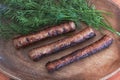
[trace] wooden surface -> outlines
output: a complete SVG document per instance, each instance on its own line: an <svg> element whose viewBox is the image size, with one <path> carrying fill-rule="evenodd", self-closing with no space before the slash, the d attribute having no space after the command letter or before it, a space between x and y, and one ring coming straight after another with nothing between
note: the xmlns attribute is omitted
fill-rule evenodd
<svg viewBox="0 0 120 80"><path fill-rule="evenodd" d="M119 75L120 77L120 72L118 72L118 73L109 79L110 80L120 80L120 79ZM9 78L1 73L0 74L0 80L9 80ZM120 0L113 0L116 4L120 6Z"/></svg>
<svg viewBox="0 0 120 80"><path fill-rule="evenodd" d="M118 72L114 75L107 80L120 80L120 71Z"/></svg>
<svg viewBox="0 0 120 80"><path fill-rule="evenodd" d="M120 0L112 0L114 3L120 6Z"/></svg>
<svg viewBox="0 0 120 80"><path fill-rule="evenodd" d="M2 73L0 73L0 80L10 80L10 78Z"/></svg>

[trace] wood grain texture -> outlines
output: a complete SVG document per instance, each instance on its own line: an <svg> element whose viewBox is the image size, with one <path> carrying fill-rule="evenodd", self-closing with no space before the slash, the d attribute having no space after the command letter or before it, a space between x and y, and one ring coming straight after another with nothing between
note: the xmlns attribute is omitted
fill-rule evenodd
<svg viewBox="0 0 120 80"><path fill-rule="evenodd" d="M80 79L91 80L96 79L96 80L107 75L115 70L120 66L119 61L120 63L120 57L119 53L120 53L118 48L120 44L120 43L118 40L119 38L114 35L110 33L105 31L105 33L111 34L113 38L114 36L115 41L113 45L108 49L104 51L100 52L100 53L73 64L53 74L48 74L44 68L44 63L45 65L46 61L52 60L59 57L64 55L69 52L75 49L79 46L79 48L83 47L88 43L92 43L92 41L98 39L101 35L102 34L98 33L99 37L96 38L91 40L85 44L78 45L74 48L72 48L69 50L59 52L64 54L55 55L48 57L42 60L38 63L33 62L28 58L27 53L29 49L33 48L33 47L25 48L27 50L22 50L16 51L13 46L12 47L11 41L7 42L0 40L0 46L0 51L4 52L6 54L0 54L0 56L2 56L0 63L1 63L0 67L5 71L9 73L18 78L20 78L24 80L34 80L32 79L38 80L41 78L47 80L53 80L51 79L62 80L64 79L69 80L78 80L78 78ZM120 0L91 0L96 5L98 9L100 9L112 12L114 13L114 16L112 18L108 18L113 27L119 31L120 31L119 27L120 25L119 23L120 19L119 15L120 11L120 9L117 7L119 5L120 7ZM0 80L10 80L2 74L0 72ZM50 39L39 43L48 44L45 42L51 41L52 43L52 39ZM117 79L120 80L120 79L118 79L119 73L113 78L110 79L113 80L117 80L115 79L117 76ZM34 47L35 47L40 45L35 44ZM111 3L111 1L115 2L113 3ZM114 3L117 4L117 6L115 4L114 6ZM5 45L3 46L1 46L1 45ZM5 47L6 51L4 49Z"/></svg>

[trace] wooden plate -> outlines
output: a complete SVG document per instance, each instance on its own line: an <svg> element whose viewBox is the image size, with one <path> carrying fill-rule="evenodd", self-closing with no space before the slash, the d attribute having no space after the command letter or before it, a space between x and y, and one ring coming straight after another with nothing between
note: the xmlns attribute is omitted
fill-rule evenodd
<svg viewBox="0 0 120 80"><path fill-rule="evenodd" d="M0 70L4 73L15 79L22 80L97 80L105 76L120 67L120 49L119 51L120 43L120 38L117 36L107 31L104 31L104 35L105 34L111 35L114 39L114 43L108 48L100 52L99 53L84 59L69 65L51 74L46 71L45 66L46 62L53 60L70 53L71 52L79 48L81 48L87 45L92 43L100 38L103 34L97 32L97 36L94 38L87 41L83 43L70 48L63 51L61 51L56 54L44 58L38 62L34 62L28 58L28 51L31 49L41 45L49 43L64 37L66 36L60 36L53 38L48 39L43 41L41 41L26 48L18 50L15 49L12 43L12 40L6 41L2 39L0 39ZM120 31L120 27L119 29L120 23L120 8L116 5L110 0L91 0L92 3L95 4L98 9L103 10L110 12L114 13L113 14L111 17L107 17L107 19L116 30Z"/></svg>

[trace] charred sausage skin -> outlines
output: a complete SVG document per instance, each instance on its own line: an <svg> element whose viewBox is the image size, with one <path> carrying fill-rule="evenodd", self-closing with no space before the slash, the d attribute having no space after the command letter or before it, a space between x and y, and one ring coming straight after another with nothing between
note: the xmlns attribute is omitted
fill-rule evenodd
<svg viewBox="0 0 120 80"><path fill-rule="evenodd" d="M77 33L69 37L67 37L65 38L52 43L39 47L34 49L29 52L29 55L32 60L37 61L43 57L44 56L55 53L56 52L67 48L71 46L75 45L84 41L95 36L96 35L94 30L92 28L88 27L84 29L85 30L80 31Z"/></svg>
<svg viewBox="0 0 120 80"><path fill-rule="evenodd" d="M24 47L31 44L32 43L42 40L49 37L53 37L58 35L70 32L75 30L76 28L74 22L67 22L69 23L60 24L60 25L48 28L37 33L31 34L30 35L22 36L18 37L13 40L13 43L16 48L19 48Z"/></svg>
<svg viewBox="0 0 120 80"><path fill-rule="evenodd" d="M96 53L108 47L112 44L113 40L114 39L106 35L105 36L101 38L101 39L86 47L82 49L76 50L76 51L69 54L59 59L52 61L48 62L46 65L47 70L50 72L52 72L59 69L60 68L65 66L78 60L80 60L91 55Z"/></svg>

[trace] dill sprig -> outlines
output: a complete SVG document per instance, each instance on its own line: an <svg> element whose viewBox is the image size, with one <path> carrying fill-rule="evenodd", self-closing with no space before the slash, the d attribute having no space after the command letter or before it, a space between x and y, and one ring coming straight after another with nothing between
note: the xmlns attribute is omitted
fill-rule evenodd
<svg viewBox="0 0 120 80"><path fill-rule="evenodd" d="M94 6L89 6L86 0L1 0L1 3L7 7L1 12L0 17L0 35L3 36L3 35L7 37L9 36L11 37L15 35L19 35L28 34L32 32L38 31L38 29L42 28L48 25L50 25L49 26L58 24L65 21L74 21L76 24L80 22L85 22L87 25L92 26L97 29L102 28L104 28L117 34L119 34L120 33L115 30L109 25L104 21L104 17L102 15L102 11L96 10ZM7 23L5 22L6 20L7 22ZM2 20L4 19L5 21Z"/></svg>

